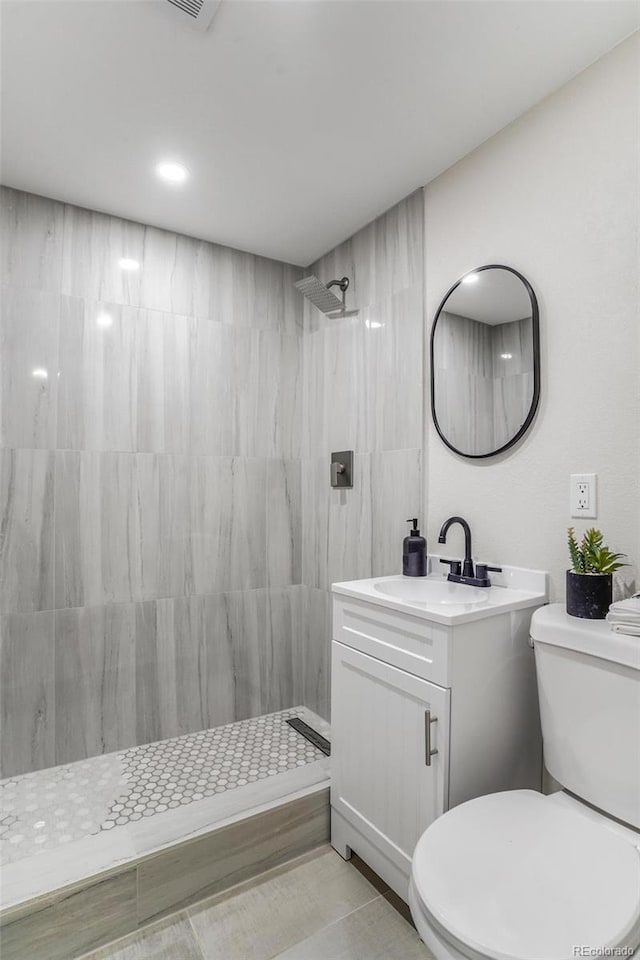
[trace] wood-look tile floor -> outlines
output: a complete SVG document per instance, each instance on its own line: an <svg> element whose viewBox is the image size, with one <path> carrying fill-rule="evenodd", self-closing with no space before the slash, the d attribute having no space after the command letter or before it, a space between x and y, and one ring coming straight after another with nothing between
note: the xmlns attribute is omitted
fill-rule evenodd
<svg viewBox="0 0 640 960"><path fill-rule="evenodd" d="M83 960L432 960L432 955L422 943L408 920L407 907L360 861L345 862L329 847L323 847L283 867L269 872L220 896L212 898L86 956Z"/></svg>

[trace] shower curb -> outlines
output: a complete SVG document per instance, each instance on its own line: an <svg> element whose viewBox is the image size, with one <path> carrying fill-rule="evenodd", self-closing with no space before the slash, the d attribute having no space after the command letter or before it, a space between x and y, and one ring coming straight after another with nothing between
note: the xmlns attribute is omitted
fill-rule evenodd
<svg viewBox="0 0 640 960"><path fill-rule="evenodd" d="M299 856L329 841L329 788L323 785L294 800L284 800L261 812L247 816L192 838L177 842L162 850L123 863L107 871L6 909L0 915L0 952L4 960L71 960L200 900L219 893Z"/></svg>

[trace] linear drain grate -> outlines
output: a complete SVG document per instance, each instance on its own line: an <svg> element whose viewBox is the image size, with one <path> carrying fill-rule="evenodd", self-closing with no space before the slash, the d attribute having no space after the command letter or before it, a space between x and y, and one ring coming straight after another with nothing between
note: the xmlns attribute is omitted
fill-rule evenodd
<svg viewBox="0 0 640 960"><path fill-rule="evenodd" d="M299 718L295 717L286 720L286 722L327 756L331 756L331 745L329 741L310 726Z"/></svg>

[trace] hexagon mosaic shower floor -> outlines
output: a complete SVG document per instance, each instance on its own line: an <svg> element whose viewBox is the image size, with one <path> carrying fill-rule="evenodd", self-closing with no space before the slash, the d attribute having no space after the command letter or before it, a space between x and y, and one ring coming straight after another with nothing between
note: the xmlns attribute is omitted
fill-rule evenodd
<svg viewBox="0 0 640 960"><path fill-rule="evenodd" d="M0 863L10 863L82 838L111 830L282 773L318 760L324 754L286 723L287 718L304 714L304 709L297 708L233 723L208 730L11 778L0 782Z"/></svg>

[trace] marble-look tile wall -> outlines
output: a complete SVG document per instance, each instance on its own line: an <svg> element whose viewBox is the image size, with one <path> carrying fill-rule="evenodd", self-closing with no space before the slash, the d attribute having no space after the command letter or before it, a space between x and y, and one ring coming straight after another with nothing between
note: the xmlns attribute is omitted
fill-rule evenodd
<svg viewBox="0 0 640 960"><path fill-rule="evenodd" d="M434 343L434 374L436 409L439 426L456 449L466 454L480 455L500 448L515 436L525 420L533 400L533 338L531 317L493 325L444 311L440 316ZM476 416L470 416L468 411L475 411Z"/></svg>
<svg viewBox="0 0 640 960"><path fill-rule="evenodd" d="M346 305L359 310L358 316L331 320L305 302L302 494L303 536L303 581L305 585L307 622L303 674L304 704L328 718L330 702L331 583L340 581L400 572L407 517L420 516L422 502L421 469L425 397L423 368L424 282L423 193L417 191L307 269L325 282L346 275L351 279ZM346 449L354 449L354 489L338 491L329 487L330 452Z"/></svg>
<svg viewBox="0 0 640 960"><path fill-rule="evenodd" d="M298 268L5 188L1 190L0 443L0 672L2 777L291 706L304 699L301 651L308 597L302 585L301 507L302 303L292 283L302 274ZM126 273L117 264L120 257L138 259L141 269Z"/></svg>

